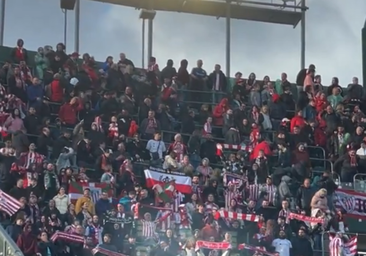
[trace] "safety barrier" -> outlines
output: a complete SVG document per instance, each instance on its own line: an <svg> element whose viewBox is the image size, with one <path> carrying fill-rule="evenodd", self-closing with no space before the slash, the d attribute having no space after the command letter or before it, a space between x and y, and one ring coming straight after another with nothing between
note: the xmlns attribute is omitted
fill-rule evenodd
<svg viewBox="0 0 366 256"><path fill-rule="evenodd" d="M364 193L366 190L366 174L362 173L357 173L359 174L354 175L353 180L353 189L356 191Z"/></svg>
<svg viewBox="0 0 366 256"><path fill-rule="evenodd" d="M0 225L0 254L3 256L25 256L13 240L8 234L4 228Z"/></svg>

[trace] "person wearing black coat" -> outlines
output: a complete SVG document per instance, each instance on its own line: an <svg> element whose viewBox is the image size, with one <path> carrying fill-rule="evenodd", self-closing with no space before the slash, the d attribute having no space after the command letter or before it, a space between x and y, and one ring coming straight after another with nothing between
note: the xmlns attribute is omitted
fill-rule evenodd
<svg viewBox="0 0 366 256"><path fill-rule="evenodd" d="M203 204L199 204L198 206L198 210L193 213L192 216L192 226L191 224L192 230L201 230L205 225L205 209Z"/></svg>
<svg viewBox="0 0 366 256"><path fill-rule="evenodd" d="M24 220L23 216L19 215L16 219L14 224L12 224L6 227L6 231L13 240L15 243L17 240L21 233L23 233L23 228Z"/></svg>
<svg viewBox="0 0 366 256"><path fill-rule="evenodd" d="M286 168L287 167L291 167L292 163L292 157L290 149L287 146L285 142L279 142L278 145L278 167Z"/></svg>
<svg viewBox="0 0 366 256"><path fill-rule="evenodd" d="M298 236L294 239L292 241L292 255L295 256L311 256L313 255L313 251L312 246L309 240L306 236L305 231L304 229L300 229L298 232Z"/></svg>
<svg viewBox="0 0 366 256"><path fill-rule="evenodd" d="M131 236L129 236L127 244L124 244L123 247L123 251L122 249L123 254L131 256L136 256L136 243L135 245L136 240L135 237Z"/></svg>
<svg viewBox="0 0 366 256"><path fill-rule="evenodd" d="M39 183L38 185L38 180L36 178L32 178L30 183L32 183L26 189L27 193L27 197L28 199L30 195L35 195L39 201L40 200L44 197L44 187L42 187Z"/></svg>
<svg viewBox="0 0 366 256"><path fill-rule="evenodd" d="M41 240L38 244L37 249L38 253L42 256L56 256L57 254L57 250L54 244L55 243L50 242L48 238L48 233L46 232L42 232L40 236Z"/></svg>
<svg viewBox="0 0 366 256"><path fill-rule="evenodd" d="M321 188L323 188L327 190L327 195L329 196L333 195L333 194L338 187L335 183L331 177L331 175L329 171L325 171L323 174L323 175L320 180L319 180L317 185Z"/></svg>
<svg viewBox="0 0 366 256"><path fill-rule="evenodd" d="M299 187L296 197L297 202L296 202L298 207L303 210L308 214L310 214L310 205L312 198L314 195L316 191L311 186L310 179L305 179L303 185Z"/></svg>
<svg viewBox="0 0 366 256"><path fill-rule="evenodd" d="M94 159L92 154L93 152L91 146L90 140L86 138L82 140L77 144L77 162L79 165L86 166L91 166L95 159Z"/></svg>
<svg viewBox="0 0 366 256"><path fill-rule="evenodd" d="M216 142L213 140L211 135L206 135L206 141L202 143L200 149L200 153L201 159L206 158L208 158L210 163L214 164L217 163L218 159L217 155L216 154Z"/></svg>
<svg viewBox="0 0 366 256"><path fill-rule="evenodd" d="M53 158L57 159L62 151L65 147L71 148L72 146L70 139L71 137L71 133L70 131L65 129L60 137L53 143L53 147L52 152Z"/></svg>
<svg viewBox="0 0 366 256"><path fill-rule="evenodd" d="M165 68L164 67L160 73L160 77L161 83L164 83L164 79L166 78L169 78L170 80L177 75L177 71L176 70L173 66L174 65L173 60L169 59L167 62L167 66Z"/></svg>
<svg viewBox="0 0 366 256"><path fill-rule="evenodd" d="M11 175L12 174L8 171L10 170L12 165L16 160L15 156L10 156L7 152L4 154L0 154L0 189L5 192L8 193L12 187L12 186L16 181L15 177Z"/></svg>
<svg viewBox="0 0 366 256"><path fill-rule="evenodd" d="M16 186L11 189L10 188L9 195L11 196L18 200L23 197L27 198L27 192L25 188L23 188L23 179L18 179L20 180L17 180Z"/></svg>
<svg viewBox="0 0 366 256"><path fill-rule="evenodd" d="M46 127L44 127L40 136L38 137L36 145L37 145L36 151L40 154L45 156L48 157L49 147L50 149L53 145L53 141L51 136L50 135L50 130Z"/></svg>

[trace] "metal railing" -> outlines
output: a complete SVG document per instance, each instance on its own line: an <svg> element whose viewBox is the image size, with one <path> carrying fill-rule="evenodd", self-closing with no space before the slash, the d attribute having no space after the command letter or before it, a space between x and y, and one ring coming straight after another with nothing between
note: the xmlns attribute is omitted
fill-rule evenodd
<svg viewBox="0 0 366 256"><path fill-rule="evenodd" d="M13 240L7 233L4 228L0 225L0 252L1 256L25 256Z"/></svg>
<svg viewBox="0 0 366 256"><path fill-rule="evenodd" d="M359 174L354 175L353 182L353 187L355 191L364 193L366 190L366 174L362 173L357 173Z"/></svg>

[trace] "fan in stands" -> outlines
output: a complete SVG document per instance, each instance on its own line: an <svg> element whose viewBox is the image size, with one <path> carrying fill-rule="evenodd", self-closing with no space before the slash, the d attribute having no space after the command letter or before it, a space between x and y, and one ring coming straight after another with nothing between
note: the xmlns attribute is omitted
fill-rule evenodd
<svg viewBox="0 0 366 256"><path fill-rule="evenodd" d="M227 255L243 248L257 255L308 256L328 250L328 245L322 240L330 229L335 232L349 232L353 229L339 213L361 219L365 214L357 209L364 198L364 193L338 188L339 182L351 183L363 175L365 168L365 102L362 96L362 86L355 80L343 90L335 80L329 88L323 87L313 64L301 74L303 86L292 85L284 72L279 80L272 82L267 75L261 82L253 72L245 79L239 71L231 83L217 64L209 75L203 68L201 59L189 74L187 60L182 60L177 73L171 59L161 71L161 60L155 57L149 59L148 69L140 69L122 52L118 61L109 55L103 63L97 62L86 52L78 62L79 52L68 54L62 42L53 50L50 45L35 52L25 50L25 44L21 39L8 56L11 61L6 64L7 74L0 87L0 131L4 142L0 150L0 204L2 223L9 223L6 229L11 238L22 248L24 255L38 251L41 255L55 255L57 251L70 255L177 255L184 251L192 255ZM350 256L357 252L357 238L350 234L339 234L330 239L329 251L332 256L340 255L341 251ZM34 243L23 242L26 234ZM27 230L21 232L25 221ZM27 233L29 225L34 233Z"/></svg>

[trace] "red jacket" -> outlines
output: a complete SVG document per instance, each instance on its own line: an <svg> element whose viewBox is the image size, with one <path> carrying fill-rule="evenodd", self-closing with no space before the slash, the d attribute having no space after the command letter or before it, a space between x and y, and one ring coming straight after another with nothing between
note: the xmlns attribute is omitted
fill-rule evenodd
<svg viewBox="0 0 366 256"><path fill-rule="evenodd" d="M56 102L61 102L63 100L64 92L64 91L61 85L59 80L53 80L50 85L50 89L51 93L50 97L51 101Z"/></svg>
<svg viewBox="0 0 366 256"><path fill-rule="evenodd" d="M75 105L72 105L69 103L68 102L61 106L60 110L59 111L59 117L61 121L62 122L63 122L70 125L75 125L77 122L77 112L83 109L83 107L82 103L78 101Z"/></svg>
<svg viewBox="0 0 366 256"><path fill-rule="evenodd" d="M305 125L305 121L303 117L301 116L296 116L291 119L290 128L290 132L293 133L295 125L296 126L300 126L298 127L303 128Z"/></svg>
<svg viewBox="0 0 366 256"><path fill-rule="evenodd" d="M270 148L268 143L265 141L261 141L263 142L258 143L254 148L250 156L250 160L253 160L257 158L259 154L259 151L262 150L264 152L265 156L271 156L272 154L272 152Z"/></svg>
<svg viewBox="0 0 366 256"><path fill-rule="evenodd" d="M315 106L316 110L318 113L325 109L328 104L327 100L325 99L316 98L315 102Z"/></svg>
<svg viewBox="0 0 366 256"><path fill-rule="evenodd" d="M214 119L213 121L214 125L221 126L222 126L224 122L223 118L223 114L229 109L228 106L228 100L227 98L223 98L220 103L214 108L213 115Z"/></svg>
<svg viewBox="0 0 366 256"><path fill-rule="evenodd" d="M327 137L325 131L321 128L317 127L314 131L314 140L315 144L321 147L325 148L327 143Z"/></svg>

